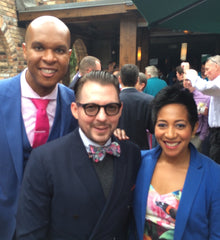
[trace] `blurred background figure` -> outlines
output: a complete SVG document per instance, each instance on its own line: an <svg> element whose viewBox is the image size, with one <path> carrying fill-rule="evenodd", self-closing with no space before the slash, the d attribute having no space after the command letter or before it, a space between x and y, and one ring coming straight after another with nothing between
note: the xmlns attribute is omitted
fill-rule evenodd
<svg viewBox="0 0 220 240"><path fill-rule="evenodd" d="M114 72L118 70L118 66L117 68L116 63L114 60L110 60L112 61L109 61L108 65L108 69L106 69L106 71L113 74Z"/></svg>
<svg viewBox="0 0 220 240"><path fill-rule="evenodd" d="M183 85L184 75L184 70L183 69L180 65L176 67L176 71L177 83L181 83L179 84Z"/></svg>
<svg viewBox="0 0 220 240"><path fill-rule="evenodd" d="M85 56L81 61L79 65L79 70L74 76L72 81L69 86L72 90L75 90L76 84L79 79L87 73L88 73L94 70L101 70L101 63L99 59L93 56Z"/></svg>
<svg viewBox="0 0 220 240"><path fill-rule="evenodd" d="M204 81L204 79L200 78L195 70L189 69L186 73L186 79L190 80L190 84L198 90L205 94L210 96L210 104L208 116L208 121L210 129L210 157L215 161L220 164L220 110L219 112L220 106L220 55L216 55L208 58L205 64L205 75L208 77L209 81Z"/></svg>
<svg viewBox="0 0 220 240"><path fill-rule="evenodd" d="M208 115L209 106L210 102L210 96L204 94L197 90L193 87L192 86L190 87L188 86L189 91L193 94L193 97L197 106L198 116L199 123L198 128L196 132L192 137L191 141L197 149L199 151L207 155L206 151L203 148L203 143L209 135ZM183 85L185 86L188 80L186 78Z"/></svg>
<svg viewBox="0 0 220 240"><path fill-rule="evenodd" d="M145 74L147 78L147 84L144 90L144 93L150 94L150 95L154 96L163 88L168 85L167 84L166 81L163 80L158 77L158 69L154 66L149 66L145 68Z"/></svg>
<svg viewBox="0 0 220 240"><path fill-rule="evenodd" d="M143 72L139 72L139 75L137 83L135 86L135 87L138 91L142 92L146 86L147 82L147 78L145 74Z"/></svg>
<svg viewBox="0 0 220 240"><path fill-rule="evenodd" d="M138 91L135 87L137 83L139 75L139 70L137 66L132 64L125 64L121 69L120 73L120 77L119 79L122 89L120 93L120 99L123 104L122 114L119 120L118 128L124 129L126 133L130 140L137 144L141 149L149 149L148 135L147 130L152 132L151 111L151 101L153 100L153 96Z"/></svg>
<svg viewBox="0 0 220 240"><path fill-rule="evenodd" d="M206 75L205 74L205 63L204 61L201 65L201 68L199 73L198 74L200 77L201 78L207 81L208 81L208 79Z"/></svg>

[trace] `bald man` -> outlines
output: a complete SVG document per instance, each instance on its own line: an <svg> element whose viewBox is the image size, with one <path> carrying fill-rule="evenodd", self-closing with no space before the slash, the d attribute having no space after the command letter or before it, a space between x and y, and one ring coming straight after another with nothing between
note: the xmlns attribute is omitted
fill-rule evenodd
<svg viewBox="0 0 220 240"><path fill-rule="evenodd" d="M79 66L79 70L74 76L72 81L69 86L71 89L75 91L77 86L78 80L86 74L94 70L100 71L101 69L101 63L99 59L93 56L85 56L80 62Z"/></svg>
<svg viewBox="0 0 220 240"><path fill-rule="evenodd" d="M13 239L15 233L17 205L19 191L26 163L32 149L47 142L62 136L70 132L78 125L76 119L73 118L70 108L71 102L75 101L75 97L73 91L66 87L58 83L62 80L67 71L71 53L70 44L70 32L67 26L56 17L48 16L45 16L34 19L27 28L25 39L23 46L24 57L27 62L27 68L20 74L12 78L0 81L0 117L1 121L0 128L0 217L0 239L7 240ZM45 122L47 122L46 130L41 130L37 129L37 124L39 128L39 111L44 111ZM38 111L36 102L48 102L43 110Z"/></svg>

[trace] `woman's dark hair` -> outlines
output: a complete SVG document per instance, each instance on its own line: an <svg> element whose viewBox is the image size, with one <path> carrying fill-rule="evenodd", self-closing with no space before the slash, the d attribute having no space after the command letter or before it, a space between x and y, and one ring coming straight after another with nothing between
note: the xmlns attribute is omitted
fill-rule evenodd
<svg viewBox="0 0 220 240"><path fill-rule="evenodd" d="M153 126L155 126L157 120L158 114L162 107L163 107L169 104L180 104L185 106L187 110L188 114L188 119L193 130L195 125L198 120L198 118L197 107L193 97L193 94L189 92L190 91L179 84L175 84L171 86L168 86L159 91L158 93L155 97L152 102L152 116Z"/></svg>

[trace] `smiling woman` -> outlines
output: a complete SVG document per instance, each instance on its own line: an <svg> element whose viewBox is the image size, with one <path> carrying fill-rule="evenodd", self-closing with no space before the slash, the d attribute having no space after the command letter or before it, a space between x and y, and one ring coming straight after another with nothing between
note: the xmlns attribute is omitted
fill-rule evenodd
<svg viewBox="0 0 220 240"><path fill-rule="evenodd" d="M192 136L196 131L198 123L197 109L192 94L177 83L176 85L166 87L159 92L153 100L152 117L155 129L155 135L159 145L152 150L142 151L142 162L137 179L135 193L134 212L139 240L140 239L156 238L189 240L200 239L204 240L220 238L220 220L217 216L220 212L220 208L217 207L220 200L220 166L210 159L200 154L190 142Z"/></svg>

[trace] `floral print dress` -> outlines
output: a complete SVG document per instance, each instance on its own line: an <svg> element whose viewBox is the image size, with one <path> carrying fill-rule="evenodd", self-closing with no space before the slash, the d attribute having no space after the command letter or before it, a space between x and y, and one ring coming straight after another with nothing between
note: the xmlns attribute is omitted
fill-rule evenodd
<svg viewBox="0 0 220 240"><path fill-rule="evenodd" d="M182 194L182 190L180 190L165 194L161 195L154 189L152 185L150 185L148 196L147 207L145 219L144 240L158 240L156 239L165 240L173 240L174 234L176 214L179 204L180 199Z"/></svg>

